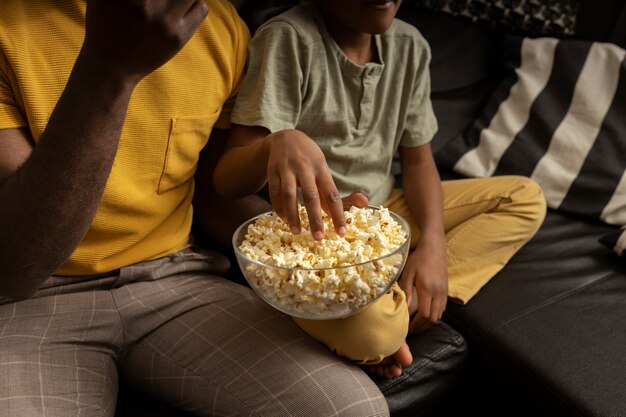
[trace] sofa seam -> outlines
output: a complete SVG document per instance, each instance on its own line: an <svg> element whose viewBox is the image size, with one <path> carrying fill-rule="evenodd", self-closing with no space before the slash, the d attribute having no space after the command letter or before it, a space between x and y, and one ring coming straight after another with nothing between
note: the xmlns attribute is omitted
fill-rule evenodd
<svg viewBox="0 0 626 417"><path fill-rule="evenodd" d="M510 324L530 314L557 303L575 294L577 294L608 280L612 279L613 275L609 274L594 281L580 286L561 294L555 296L537 305L531 307L499 324L493 328L494 331Z"/></svg>
<svg viewBox="0 0 626 417"><path fill-rule="evenodd" d="M424 357L426 358L420 366L412 367L409 370L409 372L404 373L399 377L394 379L392 383L390 382L388 386L384 389L387 391L395 387L406 380L409 377L424 369L424 368L440 359L446 355L443 354L452 351L457 351L454 349L463 345L463 343L459 343L459 340L464 340L459 334L453 337L454 347L448 344L437 350L434 354L426 356Z"/></svg>

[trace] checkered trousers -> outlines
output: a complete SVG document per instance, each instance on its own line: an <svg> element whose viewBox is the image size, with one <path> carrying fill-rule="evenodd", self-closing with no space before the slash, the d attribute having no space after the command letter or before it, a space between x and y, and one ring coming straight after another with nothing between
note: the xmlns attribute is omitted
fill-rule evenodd
<svg viewBox="0 0 626 417"><path fill-rule="evenodd" d="M51 277L33 298L15 303L5 301L0 307L0 417L101 417L114 415L119 380L173 405L203 416L388 416L386 401L377 387L358 366L341 360L298 328L290 318L271 309L247 288L209 273L214 263L209 256L189 249L164 258L124 268L112 274L95 277Z"/></svg>

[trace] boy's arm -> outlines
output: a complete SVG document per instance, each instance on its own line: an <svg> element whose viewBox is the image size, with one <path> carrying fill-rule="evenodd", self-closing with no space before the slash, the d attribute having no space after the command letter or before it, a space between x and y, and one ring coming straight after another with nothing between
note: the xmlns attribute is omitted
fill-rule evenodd
<svg viewBox="0 0 626 417"><path fill-rule="evenodd" d="M233 233L240 224L252 217L271 210L271 205L264 199L253 194L230 200L225 199L215 192L212 179L213 171L218 160L225 147L229 131L222 129L213 129L210 139L200 155L198 166L195 176L194 211L194 219L209 236L222 245L230 247Z"/></svg>
<svg viewBox="0 0 626 417"><path fill-rule="evenodd" d="M297 189L301 188L304 204L308 214L312 232L315 239L320 240L324 237L324 231L321 210L325 211L331 216L336 232L342 236L345 232L345 223L343 203L336 187L322 151L316 143L304 133L294 129L282 130L271 134L266 128L237 125L233 125L226 149L215 170L213 178L216 191L229 198L237 198L257 192L267 183L273 208L280 217L287 221L294 233L300 233L300 222L297 206Z"/></svg>
<svg viewBox="0 0 626 417"><path fill-rule="evenodd" d="M416 313L410 324L410 329L420 331L424 330L440 319L447 303L448 281L446 259L446 240L443 219L443 199L440 178L432 156L430 143L416 147L400 147L403 187L406 200L412 215L418 224L420 236L416 247L407 260L400 283L407 296L407 302L410 306L413 295L413 287L417 292L418 304Z"/></svg>
<svg viewBox="0 0 626 417"><path fill-rule="evenodd" d="M266 137L270 134L266 128L257 126L246 126L233 124L224 143L223 155L216 164L213 180L214 186L218 193L228 198L237 198L258 192L267 182L267 167L268 153ZM239 176L239 170L246 170L243 174Z"/></svg>
<svg viewBox="0 0 626 417"><path fill-rule="evenodd" d="M303 201L308 213L315 239L323 238L322 208L332 218L336 231L342 235L345 227L343 205L322 152L312 139L297 129L301 110L303 83L313 55L294 26L287 22L274 21L257 29L248 49L247 74L242 81L232 116L233 125L226 153L216 168L214 179L215 189L221 194L229 198L235 198L257 192L267 183L273 208L291 227L295 234L300 232L300 221L297 208L298 187L302 192Z"/></svg>

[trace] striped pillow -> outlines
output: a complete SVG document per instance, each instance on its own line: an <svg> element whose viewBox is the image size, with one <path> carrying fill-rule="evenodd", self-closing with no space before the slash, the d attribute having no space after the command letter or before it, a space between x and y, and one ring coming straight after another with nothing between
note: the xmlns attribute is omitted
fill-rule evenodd
<svg viewBox="0 0 626 417"><path fill-rule="evenodd" d="M446 144L436 155L438 164L465 176L480 177L508 174L526 175L536 180L543 188L549 208L618 225L626 225L626 75L625 50L612 44L577 40L561 40L554 38L509 38L504 49L510 54L505 61L512 72L494 92L478 120L463 136Z"/></svg>

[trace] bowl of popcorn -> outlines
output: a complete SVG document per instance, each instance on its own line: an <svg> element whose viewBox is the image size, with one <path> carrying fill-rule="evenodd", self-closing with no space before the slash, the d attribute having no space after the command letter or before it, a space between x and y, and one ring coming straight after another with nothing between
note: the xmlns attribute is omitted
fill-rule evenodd
<svg viewBox="0 0 626 417"><path fill-rule="evenodd" d="M351 208L345 212L346 232L343 237L335 233L331 218L323 212L325 236L321 241L314 240L311 234L306 210L300 205L301 233L296 235L291 232L289 226L273 212L264 213L245 222L235 231L232 241L238 263L247 281L260 297L276 309L292 316L309 319L335 319L349 316L365 308L389 290L400 275L408 256L410 240L410 226L403 218L384 207Z"/></svg>

